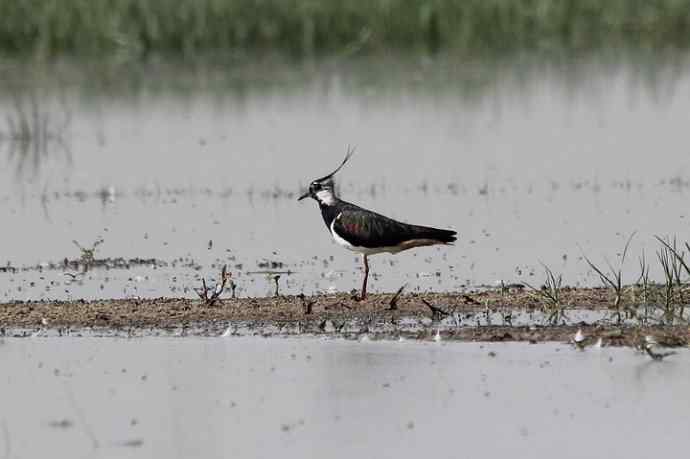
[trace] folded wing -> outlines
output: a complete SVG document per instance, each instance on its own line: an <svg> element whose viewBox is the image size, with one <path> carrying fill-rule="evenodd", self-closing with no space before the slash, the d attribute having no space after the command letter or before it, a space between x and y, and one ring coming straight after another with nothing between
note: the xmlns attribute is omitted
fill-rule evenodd
<svg viewBox="0 0 690 459"><path fill-rule="evenodd" d="M402 223L374 212L363 209L349 209L341 212L334 221L333 228L338 235L354 246L370 248L403 246L403 249L421 245L448 244L457 240L455 231Z"/></svg>

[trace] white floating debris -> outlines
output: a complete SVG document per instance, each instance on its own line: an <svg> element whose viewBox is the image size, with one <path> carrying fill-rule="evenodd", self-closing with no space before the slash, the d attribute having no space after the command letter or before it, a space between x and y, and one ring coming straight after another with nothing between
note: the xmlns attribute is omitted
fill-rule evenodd
<svg viewBox="0 0 690 459"><path fill-rule="evenodd" d="M578 349L583 350L584 350L585 346L585 339L586 339L581 329L578 329L574 336L572 340L572 342Z"/></svg>
<svg viewBox="0 0 690 459"><path fill-rule="evenodd" d="M585 337L581 329L578 329L575 335L574 336L573 341L577 344L581 344L585 339Z"/></svg>

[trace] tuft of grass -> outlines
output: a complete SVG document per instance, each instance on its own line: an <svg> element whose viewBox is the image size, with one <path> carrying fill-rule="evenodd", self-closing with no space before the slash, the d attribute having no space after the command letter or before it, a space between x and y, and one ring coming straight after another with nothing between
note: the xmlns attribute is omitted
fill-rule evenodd
<svg viewBox="0 0 690 459"><path fill-rule="evenodd" d="M657 253L657 257L661 265L664 276L664 284L662 294L663 302L664 316L667 322L672 322L674 306L674 293L676 269L677 264L673 255L670 250L665 246L663 246Z"/></svg>
<svg viewBox="0 0 690 459"><path fill-rule="evenodd" d="M641 297L644 313L642 320L644 324L648 323L649 317L650 291L650 286L651 288L649 273L650 269L650 265L648 264L644 250L639 258L640 275L637 280L636 285L641 288Z"/></svg>
<svg viewBox="0 0 690 459"><path fill-rule="evenodd" d="M528 284L526 284L538 297L544 301L544 311L547 315L547 323L555 324L565 317L564 308L561 295L562 289L562 275L557 275L545 264L541 263L544 269L546 278L542 288L536 288Z"/></svg>
<svg viewBox="0 0 690 459"><path fill-rule="evenodd" d="M622 316L624 287L622 279L622 271L627 255L630 244L636 232L633 232L628 238L624 247L618 267L615 269L608 259L604 259L608 267L608 273L593 263L583 252L583 257L591 269L595 271L599 276L604 286L608 286L614 291L615 297L613 306L616 311L617 319L619 323L622 321ZM633 313L629 308L626 312Z"/></svg>
<svg viewBox="0 0 690 459"><path fill-rule="evenodd" d="M684 321L685 305L685 291L686 287L681 277L684 270L687 275L690 275L690 268L685 260L685 251L679 248L675 236L671 242L670 238L664 239L658 236L654 236L662 245L661 249L657 252L657 256L661 264L665 279L664 298L664 314L667 321L672 322L676 317ZM690 245L685 241L685 246L690 254Z"/></svg>
<svg viewBox="0 0 690 459"><path fill-rule="evenodd" d="M626 44L642 48L690 46L690 0L488 0L484 1L428 0L163 0L61 0L57 2L50 0L3 0L0 4L0 50L6 52L48 54L64 53L113 54L121 53L142 54L156 52L192 55L201 51L235 50L246 51L276 49L305 54L334 50L344 53L391 48L420 48L433 51L443 48L502 52L513 49L585 49L614 44Z"/></svg>

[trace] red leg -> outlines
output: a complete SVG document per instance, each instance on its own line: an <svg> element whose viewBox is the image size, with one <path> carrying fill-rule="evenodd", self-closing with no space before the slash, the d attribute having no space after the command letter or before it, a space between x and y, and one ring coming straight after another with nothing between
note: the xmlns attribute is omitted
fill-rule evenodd
<svg viewBox="0 0 690 459"><path fill-rule="evenodd" d="M363 254L362 257L364 265L364 277L362 286L361 297L362 300L366 299L367 282L368 278L369 270L368 259L366 254Z"/></svg>

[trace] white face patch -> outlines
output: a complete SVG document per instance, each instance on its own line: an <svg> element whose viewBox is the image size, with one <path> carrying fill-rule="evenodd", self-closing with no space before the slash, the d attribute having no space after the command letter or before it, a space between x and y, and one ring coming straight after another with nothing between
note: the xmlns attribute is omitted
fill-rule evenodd
<svg viewBox="0 0 690 459"><path fill-rule="evenodd" d="M336 200L332 190L326 189L322 189L315 193L317 200L322 204L330 206L335 204Z"/></svg>

